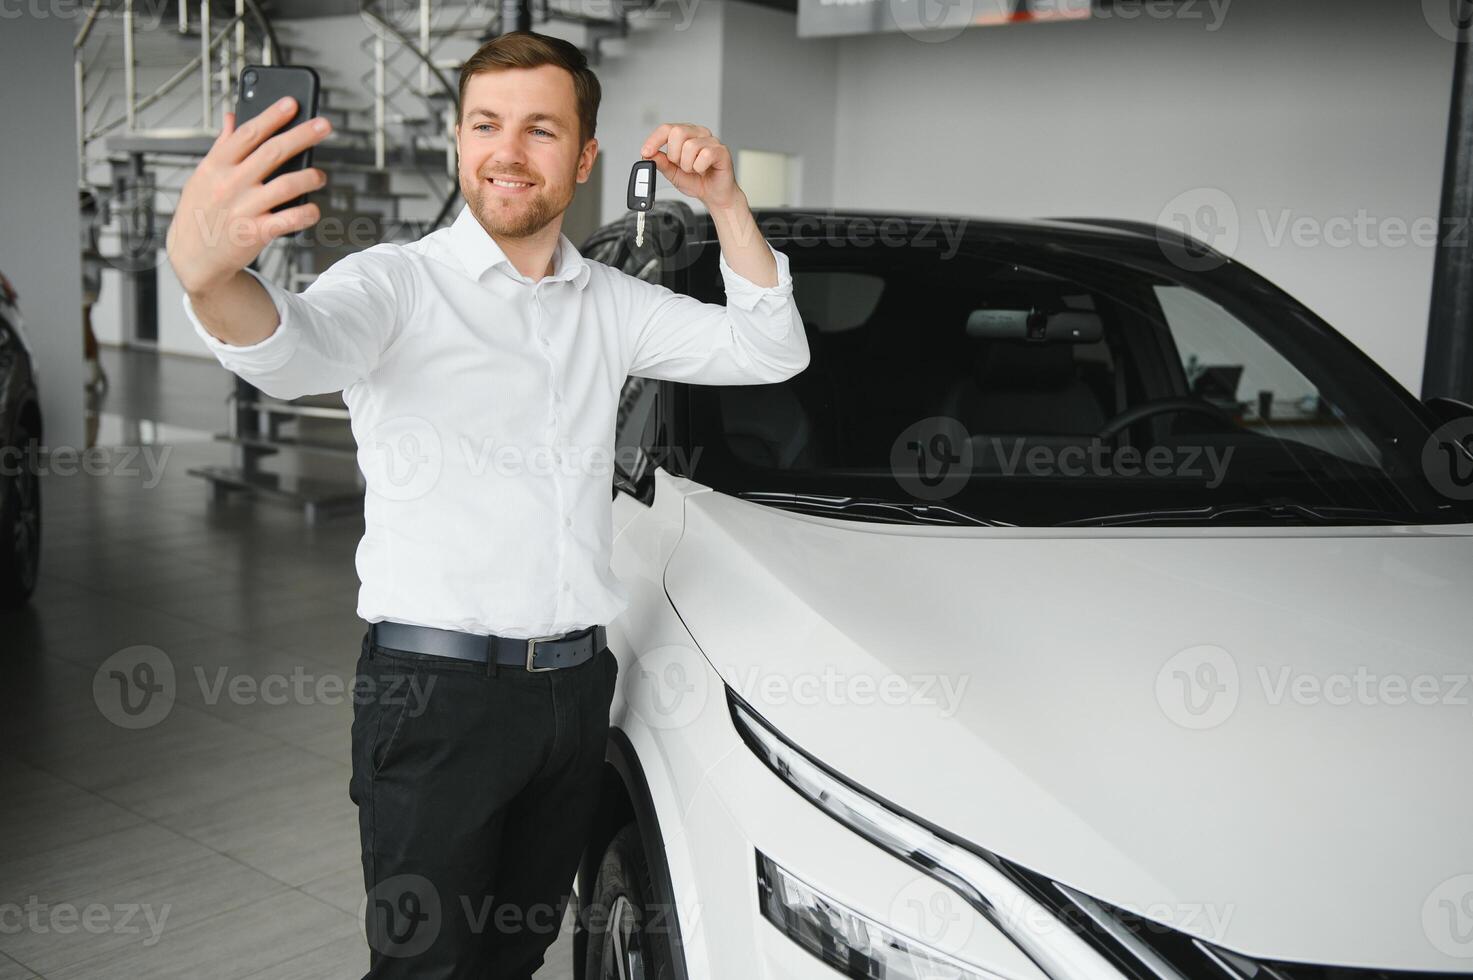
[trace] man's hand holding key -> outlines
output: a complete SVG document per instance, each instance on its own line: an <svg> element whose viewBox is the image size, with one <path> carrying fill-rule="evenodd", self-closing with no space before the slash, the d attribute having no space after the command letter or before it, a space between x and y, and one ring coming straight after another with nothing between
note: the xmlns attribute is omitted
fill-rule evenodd
<svg viewBox="0 0 1473 980"><path fill-rule="evenodd" d="M185 184L166 238L168 259L200 320L222 341L239 346L254 344L272 335L279 318L268 293L244 270L273 239L313 226L320 217L318 205L311 202L274 213L272 207L326 185L326 174L316 166L264 181L281 163L331 135L331 125L319 116L286 131L271 135L295 115L295 102L289 96L236 130L234 112L227 112L218 137Z"/></svg>
<svg viewBox="0 0 1473 980"><path fill-rule="evenodd" d="M699 200L705 205L716 229L723 257L737 274L760 286L769 287L777 284L778 268L772 251L759 230L744 193L736 182L731 152L706 126L665 123L657 126L641 147L641 159L653 161L658 171L681 193ZM639 210L637 220L642 221L644 212Z"/></svg>

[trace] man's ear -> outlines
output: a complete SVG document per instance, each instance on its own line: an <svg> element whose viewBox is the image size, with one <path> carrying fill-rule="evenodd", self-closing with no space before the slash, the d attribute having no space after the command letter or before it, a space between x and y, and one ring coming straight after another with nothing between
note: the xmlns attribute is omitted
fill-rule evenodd
<svg viewBox="0 0 1473 980"><path fill-rule="evenodd" d="M599 149L597 138L591 137L580 155L577 182L584 183L588 180Z"/></svg>

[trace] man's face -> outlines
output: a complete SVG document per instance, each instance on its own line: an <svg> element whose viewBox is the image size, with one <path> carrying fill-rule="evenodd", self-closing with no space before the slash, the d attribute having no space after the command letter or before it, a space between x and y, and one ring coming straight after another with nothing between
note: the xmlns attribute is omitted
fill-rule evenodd
<svg viewBox="0 0 1473 980"><path fill-rule="evenodd" d="M571 73L557 66L545 65L532 69L507 69L478 73L468 81L456 133L461 193L485 229L499 237L522 238L535 234L561 215L573 200L575 184L587 181L598 147L595 139L580 147L577 108ZM492 183L496 177L531 186L505 187Z"/></svg>

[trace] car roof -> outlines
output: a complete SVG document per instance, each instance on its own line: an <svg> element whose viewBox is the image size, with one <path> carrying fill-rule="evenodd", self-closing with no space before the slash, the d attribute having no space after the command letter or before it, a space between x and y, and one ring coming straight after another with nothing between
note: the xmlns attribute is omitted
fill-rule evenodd
<svg viewBox="0 0 1473 980"><path fill-rule="evenodd" d="M892 234L897 220L906 226L906 233L935 241L938 235L949 244L996 245L1092 250L1117 257L1129 256L1148 261L1170 260L1183 273L1214 277L1247 272L1234 259L1198 239L1173 228L1144 221L1102 217L1003 218L936 212L786 207L761 207L751 209L760 231L767 240L802 240L862 226L869 236ZM695 210L682 200L661 200L654 203L653 212L678 216L688 229L687 241L701 246L720 242L709 212ZM635 215L632 211L602 226L585 245L630 232ZM1175 256L1190 256L1193 265L1185 267ZM1203 265L1196 264L1210 256L1212 260Z"/></svg>
<svg viewBox="0 0 1473 980"><path fill-rule="evenodd" d="M860 225L879 226L881 222L903 222L910 231L935 234L937 224L944 221L949 229L961 224L960 237L970 240L1009 240L1026 243L1049 244L1105 245L1124 250L1147 248L1158 251L1163 244L1190 244L1196 249L1210 251L1210 247L1171 229L1147 222L1101 217L1003 218L936 212L784 207L752 209L755 220L768 236L781 237L803 218L811 234L824 224L842 227ZM702 210L690 212L694 242L713 243L718 240L710 215Z"/></svg>

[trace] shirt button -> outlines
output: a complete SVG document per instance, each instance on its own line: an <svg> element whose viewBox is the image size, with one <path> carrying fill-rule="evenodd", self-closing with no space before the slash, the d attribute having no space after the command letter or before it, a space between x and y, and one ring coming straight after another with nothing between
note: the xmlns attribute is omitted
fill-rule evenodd
<svg viewBox="0 0 1473 980"><path fill-rule="evenodd" d="M570 590L570 584L566 582L562 586L562 591L566 592Z"/></svg>
<svg viewBox="0 0 1473 980"><path fill-rule="evenodd" d="M564 523L566 527L572 527L572 522L571 518L565 518Z"/></svg>

